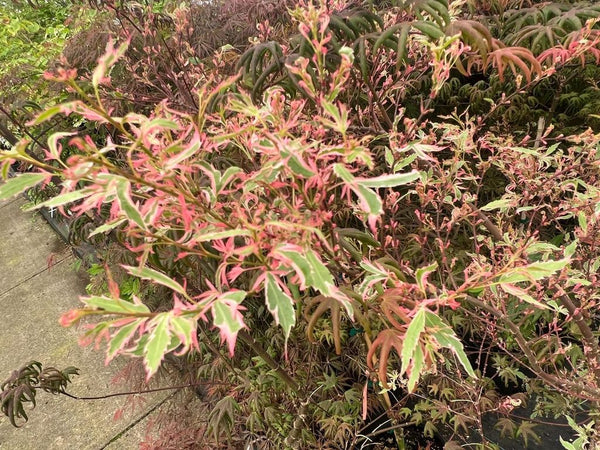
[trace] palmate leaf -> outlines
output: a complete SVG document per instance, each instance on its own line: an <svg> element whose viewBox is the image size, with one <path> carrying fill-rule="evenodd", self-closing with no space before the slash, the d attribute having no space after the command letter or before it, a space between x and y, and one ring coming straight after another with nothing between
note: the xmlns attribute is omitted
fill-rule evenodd
<svg viewBox="0 0 600 450"><path fill-rule="evenodd" d="M575 6L565 10L563 13L554 17L548 21L549 24L558 26L567 32L577 31L583 29L589 19L593 19L592 20L600 18L600 8L596 5L582 5L580 6Z"/></svg>
<svg viewBox="0 0 600 450"><path fill-rule="evenodd" d="M0 409L3 414L7 416L10 422L14 427L18 427L17 422L20 419L27 423L28 416L25 410L25 405L30 402L32 407L36 407L36 394L35 390L36 386L39 382L39 375L42 369L41 362L32 361L18 370L13 371L10 377L0 385Z"/></svg>
<svg viewBox="0 0 600 450"><path fill-rule="evenodd" d="M237 69L242 71L245 80L249 83L252 88L253 99L257 99L265 83L269 77L278 73L284 68L284 57L281 45L275 41L270 41L255 45L247 50L240 58L237 65Z"/></svg>
<svg viewBox="0 0 600 450"><path fill-rule="evenodd" d="M237 416L241 410L240 406L234 398L230 396L225 396L215 404L210 413L208 419L208 432L213 434L215 442L218 442L219 436L225 434L230 437L233 426L236 422Z"/></svg>
<svg viewBox="0 0 600 450"><path fill-rule="evenodd" d="M366 251L370 248L377 248L381 245L370 233L358 230L354 228L338 228L335 230L338 241L342 249L346 250L357 263L361 262Z"/></svg>
<svg viewBox="0 0 600 450"><path fill-rule="evenodd" d="M336 354L340 355L342 351L341 342L341 315L342 305L337 299L323 295L319 295L308 300L305 305L303 312L304 316L308 323L306 331L309 341L314 342L314 331L317 321L328 311L329 311Z"/></svg>
<svg viewBox="0 0 600 450"><path fill-rule="evenodd" d="M507 65L511 70L515 78L520 70L529 83L532 79L532 75L536 74L541 76L542 72L541 65L530 50L522 47L505 47L496 49L489 54L485 62L485 67L493 66L497 71L500 81L504 81L504 75Z"/></svg>
<svg viewBox="0 0 600 450"><path fill-rule="evenodd" d="M496 421L495 427L500 433L501 437L505 437L512 438L514 435L517 428L516 424L511 418L507 417L501 417Z"/></svg>
<svg viewBox="0 0 600 450"><path fill-rule="evenodd" d="M467 44L480 55L482 59L486 59L489 52L492 50L493 40L491 33L487 27L480 22L473 20L454 20L445 30L445 34L448 36L460 35L460 39Z"/></svg>
<svg viewBox="0 0 600 450"><path fill-rule="evenodd" d="M79 375L79 370L74 367L68 367L61 371L53 367L43 368L41 363L35 361L31 361L17 370L13 371L9 378L4 381L0 384L0 411L7 416L11 424L15 427L19 427L17 421L27 422L28 416L25 408L29 402L33 409L36 405L36 390L40 389L53 394L64 392L73 375Z"/></svg>
<svg viewBox="0 0 600 450"><path fill-rule="evenodd" d="M374 367L374 359L378 349L379 351L379 360L378 377L384 389L389 389L389 385L387 383L387 366L391 350L395 350L398 355L402 354L404 338L404 333L401 332L395 329L384 329L378 334L376 339L372 343L367 355L367 361L368 367L372 370Z"/></svg>
<svg viewBox="0 0 600 450"><path fill-rule="evenodd" d="M529 48L533 53L538 54L550 48L560 44L564 39L567 34L567 32L558 25L546 24L534 24L523 28L506 40L507 44Z"/></svg>
<svg viewBox="0 0 600 450"><path fill-rule="evenodd" d="M302 34L298 33L289 37L287 54L285 54L280 44L274 41L260 43L248 49L240 58L236 68L242 72L243 80L252 90L252 96L254 100L260 99L260 94L268 87L268 81L283 74L283 78L277 82L288 89L301 92L297 77L285 63L289 64L301 57L310 59L314 52L312 45ZM331 39L327 46L332 50L325 59L325 63L332 72L337 68L340 60L339 51L346 46L355 49L355 55L363 55L354 59L356 66L360 68L364 76L370 63L367 57L366 42L374 43L383 27L383 19L376 14L366 9L360 9L352 8L332 14L329 19L328 29ZM311 65L309 65L310 78L314 79L316 84L316 76ZM390 40L391 46L395 49L394 40Z"/></svg>
<svg viewBox="0 0 600 450"><path fill-rule="evenodd" d="M398 288L391 288L385 290L378 298L381 310L386 318L392 326L399 330L404 330L411 320L409 315L414 306L414 300L409 299L405 290Z"/></svg>
<svg viewBox="0 0 600 450"><path fill-rule="evenodd" d="M469 376L474 378L475 374L465 352L462 344L451 327L444 322L437 314L423 307L418 310L405 330L401 330L394 328L381 331L371 345L367 357L367 365L373 370L375 355L379 349L379 364L378 373L379 379L385 389L389 388L387 381L387 365L391 351L395 350L400 357L401 363L401 373L409 372L408 389L412 392L416 386L423 370L427 368L435 356L435 348L447 348L454 354Z"/></svg>
<svg viewBox="0 0 600 450"><path fill-rule="evenodd" d="M376 14L365 9L348 9L332 15L333 20L330 20L329 28L335 36L336 40L342 41L342 43L349 43L367 35L370 35L379 32L383 26L383 20Z"/></svg>
<svg viewBox="0 0 600 450"><path fill-rule="evenodd" d="M515 435L522 438L526 448L528 446L530 439L534 440L538 445L541 441L541 439L534 430L534 428L536 425L535 423L528 421L522 421L520 425L517 428Z"/></svg>
<svg viewBox="0 0 600 450"><path fill-rule="evenodd" d="M411 0L406 3L414 13L415 12L417 17L422 20L425 19L424 14L426 14L439 26L443 28L451 23L451 19L448 8L448 2L445 0Z"/></svg>

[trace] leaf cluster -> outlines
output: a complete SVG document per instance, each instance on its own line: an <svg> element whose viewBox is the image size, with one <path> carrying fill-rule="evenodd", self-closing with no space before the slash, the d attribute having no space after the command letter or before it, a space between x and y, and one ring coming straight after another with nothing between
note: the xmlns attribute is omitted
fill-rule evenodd
<svg viewBox="0 0 600 450"><path fill-rule="evenodd" d="M49 367L43 368L42 364L36 361L32 361L15 371L0 385L0 403L2 413L7 416L11 424L16 427L21 426L16 423L21 420L25 422L29 421L26 409L27 404L30 403L33 409L36 405L36 391L40 389L53 394L57 394L64 393L66 388L71 381L71 376L79 374L79 370L74 367L68 367L61 371L53 367Z"/></svg>

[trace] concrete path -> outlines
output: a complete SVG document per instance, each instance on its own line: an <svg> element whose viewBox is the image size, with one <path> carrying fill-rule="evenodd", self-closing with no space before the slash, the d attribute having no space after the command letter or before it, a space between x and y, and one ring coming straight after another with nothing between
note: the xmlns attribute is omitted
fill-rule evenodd
<svg viewBox="0 0 600 450"><path fill-rule="evenodd" d="M76 273L73 267L75 260L70 250L55 234L44 220L38 215L22 212L21 207L26 201L20 197L0 203L0 383L14 371L32 360L61 369L71 365L80 368L80 375L75 377L68 391L77 396L96 396L127 390L126 386L112 383L112 379L126 361L105 367L103 351L80 347L77 342L82 330L62 328L57 321L62 313L80 305L78 297L85 293L86 277ZM30 450L75 449L79 450L122 449L135 449L144 433L143 420L167 399L171 393L167 391L144 396L144 403L118 420L114 419L115 411L125 405L126 397L118 397L94 401L79 401L43 392L37 394L38 406L29 413L29 422L19 429L13 428L6 417L0 413L0 450Z"/></svg>

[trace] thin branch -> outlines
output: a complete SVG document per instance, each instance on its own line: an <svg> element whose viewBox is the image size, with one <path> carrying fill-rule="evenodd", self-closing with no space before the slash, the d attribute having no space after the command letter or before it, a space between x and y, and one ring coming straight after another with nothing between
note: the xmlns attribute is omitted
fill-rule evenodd
<svg viewBox="0 0 600 450"><path fill-rule="evenodd" d="M58 391L58 393L76 400L83 400L87 401L100 400L115 397L122 396L146 394L170 390L179 390L191 387L206 385L228 385L231 383L211 381L205 381L203 382L199 382L182 385L157 388L141 391L131 391L114 393L97 396L79 396L71 394L65 391Z"/></svg>
<svg viewBox="0 0 600 450"><path fill-rule="evenodd" d="M495 241L503 241L502 233L498 227L488 218L486 214L470 203L469 206L473 212L475 212L482 221L484 226L491 234Z"/></svg>

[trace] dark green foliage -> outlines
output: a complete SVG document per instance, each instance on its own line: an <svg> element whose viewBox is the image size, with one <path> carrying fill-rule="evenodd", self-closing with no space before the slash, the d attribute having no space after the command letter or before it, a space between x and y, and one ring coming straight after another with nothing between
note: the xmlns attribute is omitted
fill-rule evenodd
<svg viewBox="0 0 600 450"><path fill-rule="evenodd" d="M59 394L64 393L68 385L71 381L71 377L79 373L78 369L74 367L68 367L61 371L52 367L47 367L43 369L42 364L36 361L32 361L19 369L14 371L9 378L4 381L0 386L0 403L2 413L8 417L12 425L17 427L19 419L27 423L28 417L26 410L27 403L30 403L33 409L36 405L36 391L40 389L53 394Z"/></svg>

